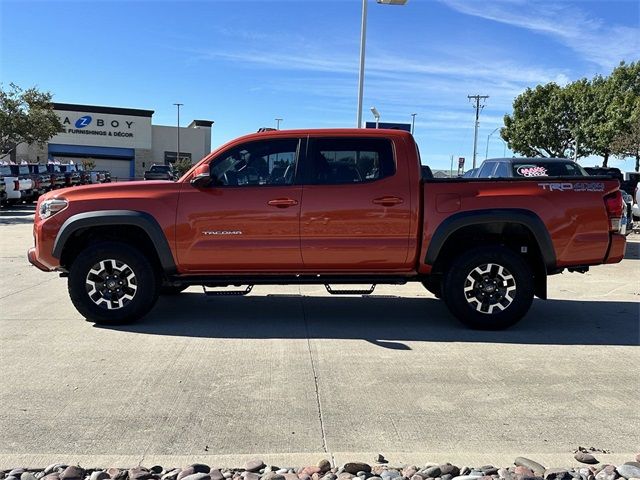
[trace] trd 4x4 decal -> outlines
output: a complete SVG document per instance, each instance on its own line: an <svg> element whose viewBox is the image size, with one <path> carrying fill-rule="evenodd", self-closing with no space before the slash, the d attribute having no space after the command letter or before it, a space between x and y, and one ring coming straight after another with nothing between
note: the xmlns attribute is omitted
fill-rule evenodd
<svg viewBox="0 0 640 480"><path fill-rule="evenodd" d="M575 183L567 182L546 182L537 184L544 190L553 191L559 191L563 192L567 191L584 192L603 192L605 187L603 183L583 183L579 182Z"/></svg>

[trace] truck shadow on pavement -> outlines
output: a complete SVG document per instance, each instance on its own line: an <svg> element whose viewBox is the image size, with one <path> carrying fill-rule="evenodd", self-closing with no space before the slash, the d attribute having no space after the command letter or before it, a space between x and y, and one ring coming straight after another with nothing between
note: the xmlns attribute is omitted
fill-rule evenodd
<svg viewBox="0 0 640 480"><path fill-rule="evenodd" d="M207 297L201 294L185 292L177 296L161 298L155 308L143 319L134 324L121 326L95 326L126 332L142 334L227 339L293 339L297 338L365 340L384 348L403 350L412 349L405 342L461 342L562 345L610 345L629 346L638 345L640 341L639 304L633 302L565 300L536 300L527 316L512 328L502 331L471 331L450 315L443 302L432 298L409 298L389 296L354 297L323 297L288 295L250 295L246 297Z"/></svg>
<svg viewBox="0 0 640 480"><path fill-rule="evenodd" d="M637 260L640 259L640 242L632 241L628 240L626 246L625 254L624 259L633 259Z"/></svg>

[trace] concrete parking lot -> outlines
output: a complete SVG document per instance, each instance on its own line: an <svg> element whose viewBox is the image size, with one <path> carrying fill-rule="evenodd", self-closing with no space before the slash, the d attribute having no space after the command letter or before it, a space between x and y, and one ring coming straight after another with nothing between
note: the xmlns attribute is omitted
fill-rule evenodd
<svg viewBox="0 0 640 480"><path fill-rule="evenodd" d="M278 465L296 465L326 457L338 463L356 459L372 462L374 454L383 453L392 463L446 461L478 465L511 463L516 455L524 455L550 465L573 465L573 451L580 446L609 450L611 454L595 454L603 461L629 461L639 449L640 415L640 235L631 235L626 259L621 264L596 267L586 274L563 274L549 278L549 301L536 300L528 316L512 329L500 332L469 331L450 316L444 305L418 285L379 288L372 297L329 297L322 287L256 287L248 297L205 297L197 287L173 298L163 298L144 320L134 325L106 328L85 321L74 309L67 295L65 279L39 271L27 263L25 252L32 242L32 209L21 207L0 213L0 466L44 466L58 460L86 465L181 464L196 460L215 465L237 465L255 453Z"/></svg>

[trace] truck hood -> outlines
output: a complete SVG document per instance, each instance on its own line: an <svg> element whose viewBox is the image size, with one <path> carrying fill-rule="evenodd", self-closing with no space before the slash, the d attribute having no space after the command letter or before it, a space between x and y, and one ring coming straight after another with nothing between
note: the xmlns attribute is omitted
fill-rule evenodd
<svg viewBox="0 0 640 480"><path fill-rule="evenodd" d="M182 184L170 181L162 180L155 181L137 181L105 183L101 184L70 187L52 191L46 194L42 199L45 200L57 198L64 198L71 202L78 201L109 199L115 200L122 199L148 199L166 194L177 193L180 189Z"/></svg>

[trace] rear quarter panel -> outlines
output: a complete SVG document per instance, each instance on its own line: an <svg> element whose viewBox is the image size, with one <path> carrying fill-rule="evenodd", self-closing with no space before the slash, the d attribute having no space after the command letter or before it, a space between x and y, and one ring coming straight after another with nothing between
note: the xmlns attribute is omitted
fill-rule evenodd
<svg viewBox="0 0 640 480"><path fill-rule="evenodd" d="M459 212L500 208L526 209L537 215L548 229L555 252L558 267L602 263L607 253L610 239L608 218L603 197L619 188L616 180L574 179L568 180L564 179L524 180L518 179L460 180L424 183L423 188L424 231L419 262L423 262L430 241L438 227L444 219ZM421 265L421 271L429 272L429 266ZM550 186L561 183L564 187ZM599 191L589 191L592 187Z"/></svg>

